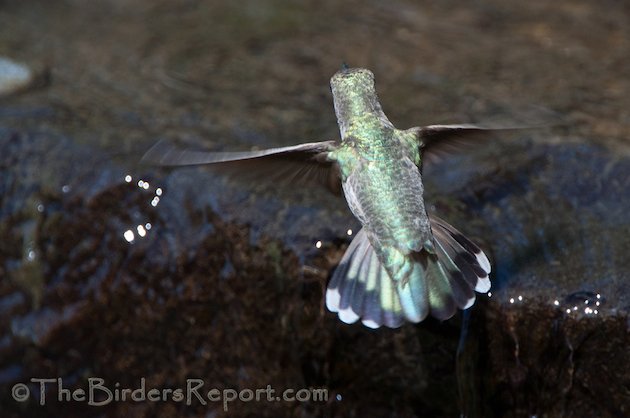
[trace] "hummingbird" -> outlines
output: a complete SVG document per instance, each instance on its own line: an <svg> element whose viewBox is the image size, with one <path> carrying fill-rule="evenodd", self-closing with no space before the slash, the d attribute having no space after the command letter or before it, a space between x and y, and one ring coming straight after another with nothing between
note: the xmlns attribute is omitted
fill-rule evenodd
<svg viewBox="0 0 630 418"><path fill-rule="evenodd" d="M447 154L476 145L477 139L494 130L470 124L424 126L401 130L394 127L382 110L376 91L373 73L367 69L344 67L332 76L330 83L340 135L340 139L260 150L236 152L215 152L180 149L162 141L153 146L143 157L143 161L168 166L211 164L215 166L240 170L285 182L299 182L322 185L335 194L344 195L349 208L362 226L351 242L328 282L325 299L327 308L348 325L359 321L368 328L388 327L397 328L405 322L419 323L430 315L442 321L452 317L458 309L467 309L475 303L475 292L486 293L490 288L491 262L478 245L444 220L427 212L424 201L423 168L440 160Z"/></svg>

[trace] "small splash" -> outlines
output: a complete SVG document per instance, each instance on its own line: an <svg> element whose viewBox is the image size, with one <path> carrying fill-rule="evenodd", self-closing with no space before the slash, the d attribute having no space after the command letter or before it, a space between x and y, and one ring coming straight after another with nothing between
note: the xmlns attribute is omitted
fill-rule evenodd
<svg viewBox="0 0 630 418"><path fill-rule="evenodd" d="M133 231L132 230L128 230L124 232L123 236L126 241L130 243L134 241L135 237L135 235Z"/></svg>
<svg viewBox="0 0 630 418"><path fill-rule="evenodd" d="M579 291L566 296L561 302L559 299L555 299L553 303L556 306L562 309L567 315L572 314L582 314L590 316L599 314L602 306L605 302L605 298L599 293L588 291Z"/></svg>
<svg viewBox="0 0 630 418"><path fill-rule="evenodd" d="M524 301L524 297L520 294L513 297L510 297L508 300L510 304L514 304L519 302L523 302ZM490 292L488 292L489 294L489 296L491 296Z"/></svg>

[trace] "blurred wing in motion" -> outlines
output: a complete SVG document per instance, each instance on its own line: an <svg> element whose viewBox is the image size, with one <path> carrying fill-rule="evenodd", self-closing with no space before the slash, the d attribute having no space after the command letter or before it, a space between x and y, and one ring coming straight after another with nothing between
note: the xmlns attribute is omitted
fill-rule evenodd
<svg viewBox="0 0 630 418"><path fill-rule="evenodd" d="M508 135L529 129L533 129L535 127L520 127L488 128L470 124L462 124L458 125L434 125L412 128L411 130L415 132L424 152L422 160L424 164L433 164L439 162L449 155L456 153L464 152L480 145L481 141L498 137L504 135Z"/></svg>
<svg viewBox="0 0 630 418"><path fill-rule="evenodd" d="M279 184L313 183L322 185L335 194L340 194L341 190L339 172L336 162L328 160L328 152L335 148L335 141L314 142L291 146L252 151L232 152L214 152L185 149L180 148L166 141L162 140L148 150L142 158L143 163L165 166L186 166L211 164L217 170L256 181L264 180Z"/></svg>
<svg viewBox="0 0 630 418"><path fill-rule="evenodd" d="M493 120L481 125L473 124L433 125L412 128L408 131L413 132L423 151L423 164L432 164L440 161L450 154L468 151L477 146L483 145L483 141L500 139L529 131L562 126L568 123L562 115L546 107L529 105L515 109L512 104L507 111L500 106L492 111Z"/></svg>

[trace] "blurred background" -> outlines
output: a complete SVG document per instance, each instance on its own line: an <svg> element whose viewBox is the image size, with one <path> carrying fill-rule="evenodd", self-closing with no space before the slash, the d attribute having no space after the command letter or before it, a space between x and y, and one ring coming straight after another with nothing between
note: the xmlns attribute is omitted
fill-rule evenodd
<svg viewBox="0 0 630 418"><path fill-rule="evenodd" d="M630 7L625 2L577 0L513 2L497 1L214 1L164 0L36 1L0 0L0 414L4 417L154 416L421 417L622 417L630 414L630 288L628 281L630 160L628 156L630 131ZM244 150L339 138L328 81L343 63L373 70L384 111L398 128L440 123L552 121L550 129L528 131L499 142L482 142L474 152L453 156L426 174L427 206L481 244L493 260L493 289L466 312L442 323L432 320L394 330L345 325L323 307L326 281L358 226L342 200L313 189L288 190L221 176L202 167L171 170L142 166L138 160L161 138L191 147L218 150ZM50 385L45 406L34 378L62 378L64 388L85 388L91 376L134 389L144 377L148 389L185 387L187 377L203 379L207 388L327 388L327 402L233 402L225 413L221 403L128 401L94 407L82 402L58 402L56 385ZM30 398L18 403L11 391L16 383L28 383Z"/></svg>

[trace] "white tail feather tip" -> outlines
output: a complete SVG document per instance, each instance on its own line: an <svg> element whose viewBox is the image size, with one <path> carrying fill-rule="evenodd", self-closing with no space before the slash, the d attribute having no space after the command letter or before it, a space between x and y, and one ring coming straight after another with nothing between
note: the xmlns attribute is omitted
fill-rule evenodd
<svg viewBox="0 0 630 418"><path fill-rule="evenodd" d="M477 283L476 284L475 291L481 293L486 293L490 290L491 286L491 283L487 275L483 277L478 279Z"/></svg>
<svg viewBox="0 0 630 418"><path fill-rule="evenodd" d="M335 288L331 289L329 288L326 293L326 305L329 311L333 312L337 312L339 311L340 301L341 296L338 289Z"/></svg>
<svg viewBox="0 0 630 418"><path fill-rule="evenodd" d="M348 308L340 310L339 309L338 315L341 321L348 324L351 324L355 322L359 319L359 315L354 312L349 306Z"/></svg>
<svg viewBox="0 0 630 418"><path fill-rule="evenodd" d="M484 254L482 250L481 252L475 254L476 256L477 261L480 266L486 273L490 273L491 271L491 266L489 261L485 254Z"/></svg>
<svg viewBox="0 0 630 418"><path fill-rule="evenodd" d="M468 300L466 304L462 309L464 309L464 310L469 308L475 303L476 297L474 296Z"/></svg>
<svg viewBox="0 0 630 418"><path fill-rule="evenodd" d="M367 327L372 329L376 329L380 327L380 324L372 320L368 319L366 320L362 320L362 324Z"/></svg>

